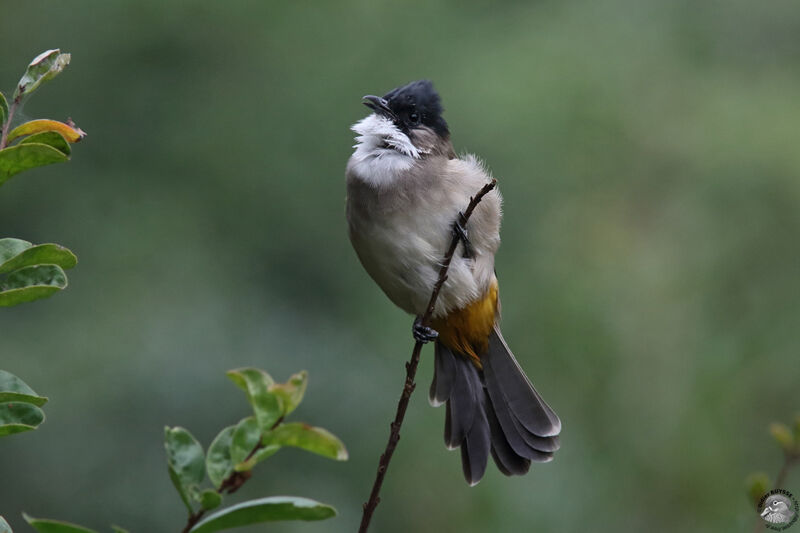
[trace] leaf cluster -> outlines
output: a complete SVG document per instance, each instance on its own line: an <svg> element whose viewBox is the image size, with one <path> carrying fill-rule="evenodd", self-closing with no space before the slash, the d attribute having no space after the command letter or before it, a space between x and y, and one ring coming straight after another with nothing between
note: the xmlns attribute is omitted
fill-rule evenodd
<svg viewBox="0 0 800 533"><path fill-rule="evenodd" d="M44 421L45 416L41 408L49 399L39 395L20 378L4 370L0 370L0 436L5 436L17 433L33 430Z"/></svg>
<svg viewBox="0 0 800 533"><path fill-rule="evenodd" d="M46 297L66 288L68 282L64 270L74 267L77 263L77 258L70 250L57 244L46 244L36 245L24 240L12 238L1 238L0 243L0 307L12 306Z"/></svg>
<svg viewBox="0 0 800 533"><path fill-rule="evenodd" d="M18 173L36 167L68 160L71 154L70 143L78 142L85 136L84 132L70 121L62 122L46 119L33 120L10 129L15 112L25 98L31 94L44 83L54 78L69 64L71 55L56 49L44 52L32 60L17 85L11 105L0 92L0 122L2 129L0 136L0 185Z"/></svg>
<svg viewBox="0 0 800 533"><path fill-rule="evenodd" d="M230 370L226 375L245 393L253 414L220 431L205 453L201 444L186 428L166 426L164 439L169 476L188 512L188 520L183 532L210 533L258 523L288 520L323 520L336 515L336 510L330 506L304 497L284 496L263 497L239 503L206 515L220 506L225 495L235 492L249 479L255 466L284 447L295 447L335 460L347 460L348 454L344 444L334 435L324 429L297 422L284 422L302 401L307 385L307 372L295 373L286 383L276 383L268 373L255 367ZM0 371L0 400L19 404L26 403L35 408L47 402L14 375ZM23 515L27 522L39 533L97 533L90 529L66 522ZM12 533L8 525L0 516L0 533ZM112 526L114 533L128 533L123 528ZM12 425L0 425L0 431Z"/></svg>
<svg viewBox="0 0 800 533"><path fill-rule="evenodd" d="M31 168L69 159L71 151L69 144L81 140L85 134L73 124L44 119L30 121L10 129L16 111L24 99L44 83L59 74L69 62L71 56L56 50L49 50L34 58L18 83L11 106L0 91L0 185L18 173ZM67 277L64 270L74 267L78 259L69 249L56 244L35 245L25 240L13 238L0 238L0 307L8 307L47 297L67 287ZM19 378L0 369L0 437L34 429L44 421L45 417L41 408L48 399L38 395Z"/></svg>
<svg viewBox="0 0 800 533"><path fill-rule="evenodd" d="M230 370L226 375L244 392L252 408L252 414L221 430L205 453L197 439L186 429L179 427L165 428L165 444L169 476L188 511L188 520L183 532L208 533L256 523L281 520L322 520L336 515L334 507L305 498L285 496L263 498L246 501L205 515L220 506L225 495L235 492L250 478L254 467L284 447L295 447L336 460L346 460L348 455L343 443L327 430L302 423L284 421L302 401L307 385L306 371L295 374L286 383L276 383L268 373L255 368ZM30 63L17 85L11 104L0 92L0 186L18 173L40 166L68 160L71 153L70 144L81 140L86 134L70 120L63 122L46 119L33 120L11 128L15 113L23 100L44 83L55 77L69 64L70 56L56 49L43 52ZM0 238L0 307L9 307L49 296L67 287L66 270L77 265L77 257L68 249L56 244L34 244L17 238ZM39 395L17 376L0 369L0 437L35 429L46 417L41 409L48 399ZM38 533L96 533L90 529L63 521L37 518L24 514L25 519ZM9 524L0 515L0 533L12 533ZM112 526L114 533L128 533L123 528ZM211 486L204 485L207 476Z"/></svg>
<svg viewBox="0 0 800 533"><path fill-rule="evenodd" d="M30 63L18 83L10 106L4 95L0 91L0 186L20 172L52 163L67 161L71 154L70 143L78 142L86 135L68 119L67 123L48 119L39 119L26 122L10 129L16 111L26 97L30 95L44 83L54 78L69 64L70 55L55 49L43 52ZM25 240L9 238L0 238L0 307L11 306L47 297L67 287L67 277L63 269L72 268L77 262L75 255L64 247L54 244L33 245Z"/></svg>
<svg viewBox="0 0 800 533"><path fill-rule="evenodd" d="M252 409L252 414L221 430L213 440L205 454L201 445L186 429L181 427L165 428L165 442L169 475L190 515L186 531L206 533L243 525L276 520L318 520L335 516L335 510L330 506L302 498L288 497L274 497L248 501L216 512L204 518L205 513L220 506L224 495L237 491L250 478L254 466L277 453L282 447L295 447L336 460L346 460L348 455L343 443L327 430L296 422L285 422L286 417L295 410L302 400L307 386L307 375L305 371L295 374L285 383L276 383L267 372L255 368L243 368L229 371L227 375L245 394ZM202 487L207 476L212 487Z"/></svg>

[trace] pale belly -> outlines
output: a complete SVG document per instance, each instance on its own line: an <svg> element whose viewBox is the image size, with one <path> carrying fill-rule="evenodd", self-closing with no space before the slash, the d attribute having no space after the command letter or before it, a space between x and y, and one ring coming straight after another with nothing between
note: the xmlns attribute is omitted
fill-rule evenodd
<svg viewBox="0 0 800 533"><path fill-rule="evenodd" d="M347 216L351 241L365 269L394 304L412 314L420 315L425 312L434 286L438 278L441 262L453 238L453 225L460 211L466 209L472 195L491 179L475 158L453 159L438 157L419 160L378 150L379 158L363 154L359 147L348 164L347 179ZM496 190L485 196L468 223L469 238L474 255L470 258L463 257L463 244L458 245L434 310L434 317L441 317L456 309L461 309L485 295L494 279L494 255L499 245L500 197Z"/></svg>
<svg viewBox="0 0 800 533"><path fill-rule="evenodd" d="M438 278L441 262L450 244L453 235L452 226L458 214L459 209L454 201L449 205L430 206L420 201L420 205L409 204L389 213L366 211L350 217L350 233L351 241L365 269L394 304L411 314L420 315L425 312L434 286ZM454 309L461 308L478 298L485 289L486 281L476 279L475 260L463 258L463 245L459 244L448 271L448 278L438 298L435 315L441 316Z"/></svg>

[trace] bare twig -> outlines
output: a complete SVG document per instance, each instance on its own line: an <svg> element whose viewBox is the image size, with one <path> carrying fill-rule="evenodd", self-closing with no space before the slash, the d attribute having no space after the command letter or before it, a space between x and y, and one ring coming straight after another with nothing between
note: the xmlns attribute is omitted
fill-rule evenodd
<svg viewBox="0 0 800 533"><path fill-rule="evenodd" d="M775 488L783 488L790 469L794 463L800 460L800 454L787 452L785 454L785 460L779 472L775 482Z"/></svg>
<svg viewBox="0 0 800 533"><path fill-rule="evenodd" d="M397 406L396 416L390 427L390 435L384 452L380 457L376 478L371 491L369 499L364 505L362 519L359 529L359 533L366 533L368 529L373 514L380 501L379 493L390 461L400 437L400 430L411 396L416 386L414 380L418 366L423 342L417 341L414 346L411 358L405 365L406 369L406 378L400 399ZM453 256L459 241L459 236L454 232L450 245L442 261L437 281L434 286L426 311L421 320L422 325L428 326L433 314L436 302L440 291L447 278L447 273ZM496 180L492 179L473 197L458 221L463 227L466 223L479 203L496 185Z"/></svg>

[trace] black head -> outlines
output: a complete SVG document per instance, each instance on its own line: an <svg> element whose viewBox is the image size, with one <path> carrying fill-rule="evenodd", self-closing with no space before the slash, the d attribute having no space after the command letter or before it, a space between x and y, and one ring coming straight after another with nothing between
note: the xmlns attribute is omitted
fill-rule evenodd
<svg viewBox="0 0 800 533"><path fill-rule="evenodd" d="M423 125L429 127L438 135L446 139L449 135L448 125L442 117L443 110L438 94L429 80L419 80L394 89L382 97L370 95L364 97L364 104L380 115L384 116L392 120L400 129L406 133L413 129Z"/></svg>

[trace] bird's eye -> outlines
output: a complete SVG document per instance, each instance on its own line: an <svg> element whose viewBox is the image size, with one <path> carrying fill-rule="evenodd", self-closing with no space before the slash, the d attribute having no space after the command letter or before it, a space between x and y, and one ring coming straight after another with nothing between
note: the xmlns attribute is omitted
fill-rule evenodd
<svg viewBox="0 0 800 533"><path fill-rule="evenodd" d="M413 112L409 115L409 119L411 123L415 124L419 122L419 115L417 112Z"/></svg>

